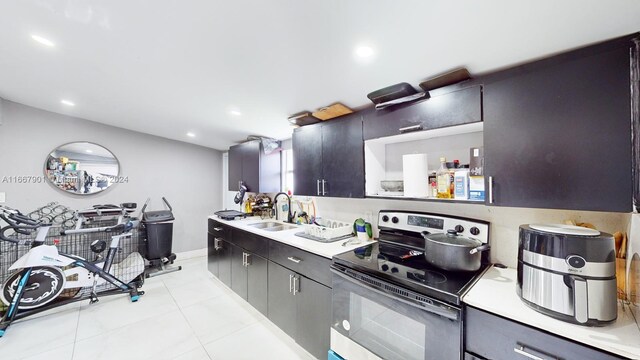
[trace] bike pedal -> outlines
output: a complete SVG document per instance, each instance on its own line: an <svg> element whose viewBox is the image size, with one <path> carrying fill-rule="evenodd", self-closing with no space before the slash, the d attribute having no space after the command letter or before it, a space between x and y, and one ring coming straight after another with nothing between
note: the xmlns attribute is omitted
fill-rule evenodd
<svg viewBox="0 0 640 360"><path fill-rule="evenodd" d="M90 304L93 304L99 302L99 297L98 299L97 294L93 293L90 296Z"/></svg>

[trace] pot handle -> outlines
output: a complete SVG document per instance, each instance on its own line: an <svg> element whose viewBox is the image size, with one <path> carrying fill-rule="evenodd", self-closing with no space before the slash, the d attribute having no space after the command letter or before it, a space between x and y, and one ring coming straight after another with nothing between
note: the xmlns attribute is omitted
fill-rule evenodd
<svg viewBox="0 0 640 360"><path fill-rule="evenodd" d="M469 254L473 255L474 254L478 252L488 250L490 249L490 245L488 244L484 244L482 245L477 247L470 250Z"/></svg>

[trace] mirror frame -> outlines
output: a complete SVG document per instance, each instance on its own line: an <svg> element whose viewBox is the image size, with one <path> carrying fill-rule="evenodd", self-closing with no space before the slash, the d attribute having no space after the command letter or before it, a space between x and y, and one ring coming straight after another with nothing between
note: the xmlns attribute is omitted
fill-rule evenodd
<svg viewBox="0 0 640 360"><path fill-rule="evenodd" d="M118 158L111 150L104 146L90 141L72 141L60 145L51 150L46 156L45 162L43 167L43 171L45 179L45 181L53 187L63 192L68 194L85 196L88 195L92 195L104 192L115 185L122 181L118 181L121 177L121 165ZM93 192L86 193L78 192L70 190L66 190L62 188L55 184L53 180L49 176L48 171L50 171L49 166L49 160L54 152L63 147L68 145L80 143L88 144L99 147L109 152L115 161L117 165L117 172L115 176L114 175L116 181L113 181L105 187ZM93 180L96 182L98 180Z"/></svg>

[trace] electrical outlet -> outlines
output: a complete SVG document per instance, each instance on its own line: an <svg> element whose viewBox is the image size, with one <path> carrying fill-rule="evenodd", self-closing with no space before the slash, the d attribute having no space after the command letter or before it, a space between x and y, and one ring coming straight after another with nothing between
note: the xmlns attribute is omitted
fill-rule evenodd
<svg viewBox="0 0 640 360"><path fill-rule="evenodd" d="M5 203L6 199L6 195L5 192L0 192L0 203Z"/></svg>

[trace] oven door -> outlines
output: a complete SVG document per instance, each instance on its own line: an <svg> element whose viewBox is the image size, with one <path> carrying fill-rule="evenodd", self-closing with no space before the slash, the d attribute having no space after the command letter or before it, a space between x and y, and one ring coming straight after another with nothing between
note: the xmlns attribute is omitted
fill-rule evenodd
<svg viewBox="0 0 640 360"><path fill-rule="evenodd" d="M385 359L412 360L424 360L461 359L462 322L460 309L356 271L333 264L332 269L333 294L332 299L332 329L336 332L361 346L377 356ZM341 354L339 349L335 349L332 340L332 349L342 356L348 358L348 354Z"/></svg>

